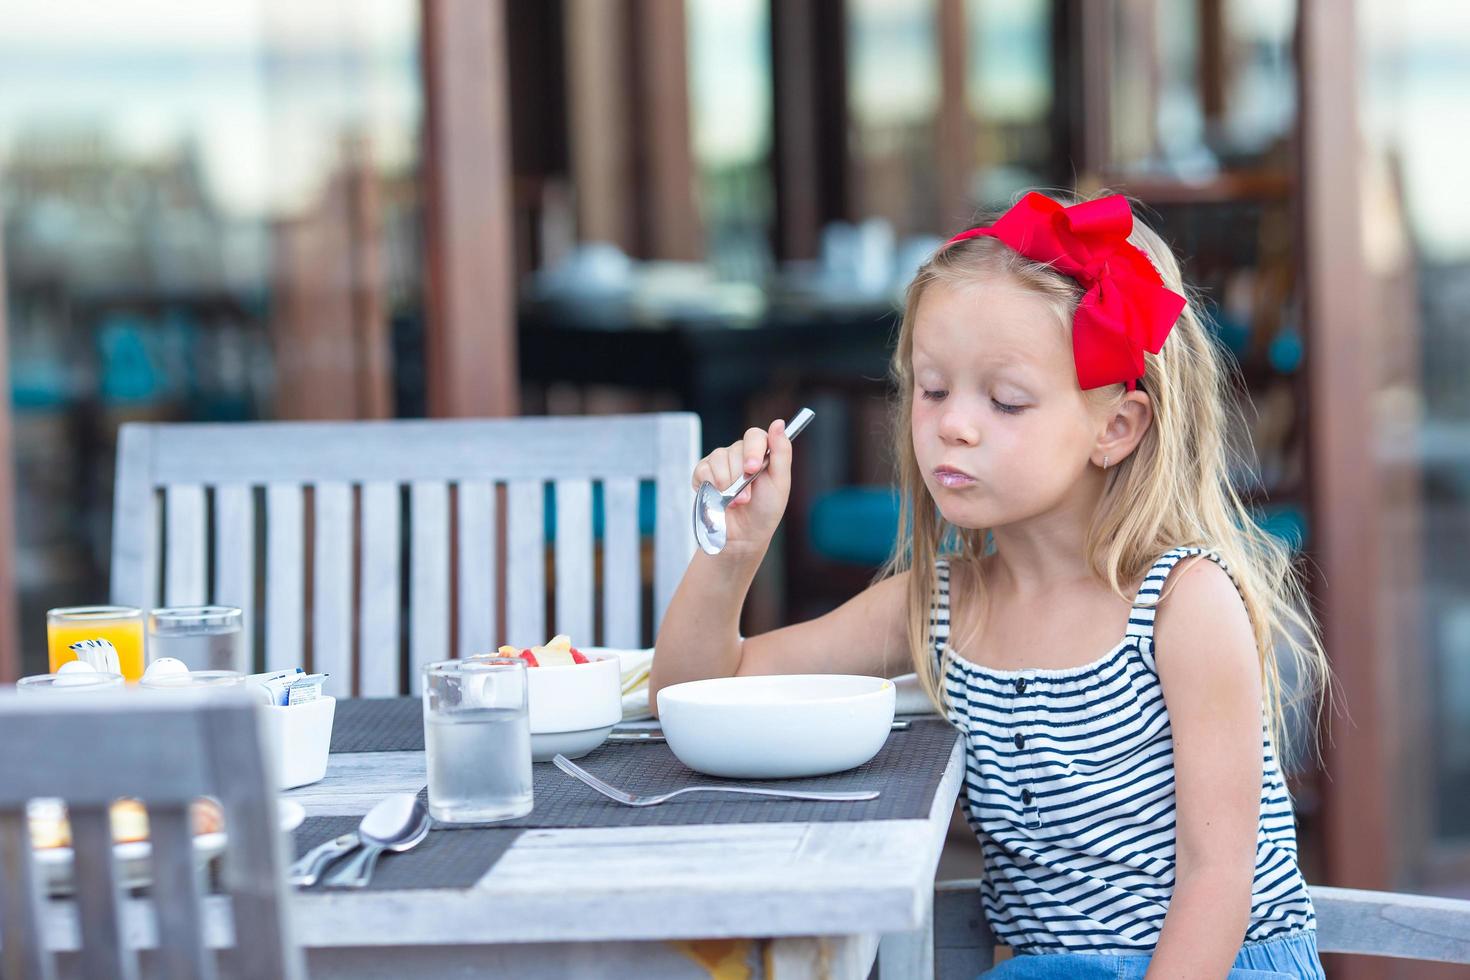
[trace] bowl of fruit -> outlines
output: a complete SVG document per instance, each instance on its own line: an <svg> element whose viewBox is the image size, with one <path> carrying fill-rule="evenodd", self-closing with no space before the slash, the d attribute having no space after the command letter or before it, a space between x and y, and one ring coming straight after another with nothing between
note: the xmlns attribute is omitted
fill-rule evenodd
<svg viewBox="0 0 1470 980"><path fill-rule="evenodd" d="M549 761L558 753L574 759L585 755L602 744L622 716L621 668L619 658L614 653L584 653L573 647L568 636L558 635L542 646L520 649L502 645L497 655L526 661L532 756L536 762Z"/></svg>

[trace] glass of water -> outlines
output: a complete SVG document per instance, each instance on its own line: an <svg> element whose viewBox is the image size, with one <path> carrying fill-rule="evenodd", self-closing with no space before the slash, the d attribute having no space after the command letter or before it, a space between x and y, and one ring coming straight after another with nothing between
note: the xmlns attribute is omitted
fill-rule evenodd
<svg viewBox="0 0 1470 980"><path fill-rule="evenodd" d="M155 609L148 618L148 661L169 657L181 660L190 671L208 670L224 670L243 671L247 669L243 639L243 618L241 608L226 606L193 606Z"/></svg>
<svg viewBox="0 0 1470 980"><path fill-rule="evenodd" d="M522 816L532 811L533 797L526 663L518 658L477 657L472 660L454 660L428 664L423 669L423 708L428 777L429 812L436 821L455 824L488 823Z"/></svg>
<svg viewBox="0 0 1470 980"><path fill-rule="evenodd" d="M245 676L238 672L229 670L193 670L186 673L166 674L155 677L145 677L140 682L140 688L154 690L178 690L208 688L233 687L243 685Z"/></svg>
<svg viewBox="0 0 1470 980"><path fill-rule="evenodd" d="M74 672L28 676L19 678L16 685L17 690L30 693L39 692L73 693L82 692L104 692L121 690L124 680L123 675L117 673L90 671Z"/></svg>

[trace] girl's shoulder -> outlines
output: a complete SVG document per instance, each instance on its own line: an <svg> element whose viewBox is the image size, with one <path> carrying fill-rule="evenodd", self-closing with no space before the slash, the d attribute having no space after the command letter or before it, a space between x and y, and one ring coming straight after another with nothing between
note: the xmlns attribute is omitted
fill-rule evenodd
<svg viewBox="0 0 1470 980"><path fill-rule="evenodd" d="M1168 588L1159 601L1147 658L1160 678L1166 699L1178 703L1178 692L1186 689L1222 692L1259 675L1260 653L1253 623L1242 593L1227 566L1217 557L1206 553L1188 555L1173 567Z"/></svg>
<svg viewBox="0 0 1470 980"><path fill-rule="evenodd" d="M1175 546L1163 553L1146 573L1136 601L1138 605L1161 607L1182 589L1191 601L1208 601L1242 605L1243 593L1233 571L1220 552L1213 548L1196 545Z"/></svg>

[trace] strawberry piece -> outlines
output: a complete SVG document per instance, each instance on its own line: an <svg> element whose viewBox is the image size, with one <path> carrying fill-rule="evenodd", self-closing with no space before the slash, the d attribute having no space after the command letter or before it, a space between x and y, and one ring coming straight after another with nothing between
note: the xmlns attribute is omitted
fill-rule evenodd
<svg viewBox="0 0 1470 980"><path fill-rule="evenodd" d="M528 667L539 667L540 665L536 657L530 649L524 649L519 656L526 661Z"/></svg>
<svg viewBox="0 0 1470 980"><path fill-rule="evenodd" d="M575 648L570 648L570 653L575 664L586 664L588 661L587 657Z"/></svg>

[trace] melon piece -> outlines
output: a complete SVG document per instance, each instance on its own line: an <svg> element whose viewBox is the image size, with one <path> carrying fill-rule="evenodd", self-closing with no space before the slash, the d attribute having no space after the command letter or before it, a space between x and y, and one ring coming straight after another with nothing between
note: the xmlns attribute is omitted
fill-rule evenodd
<svg viewBox="0 0 1470 980"><path fill-rule="evenodd" d="M502 645L497 652L500 657L524 660L529 668L540 666L537 655L530 649L523 649L519 650L509 645Z"/></svg>
<svg viewBox="0 0 1470 980"><path fill-rule="evenodd" d="M543 645L518 651L513 646L505 645L500 647L498 653L506 657L517 657L526 661L528 667L551 666L562 666L588 663L588 658L571 645L570 637L560 633Z"/></svg>

